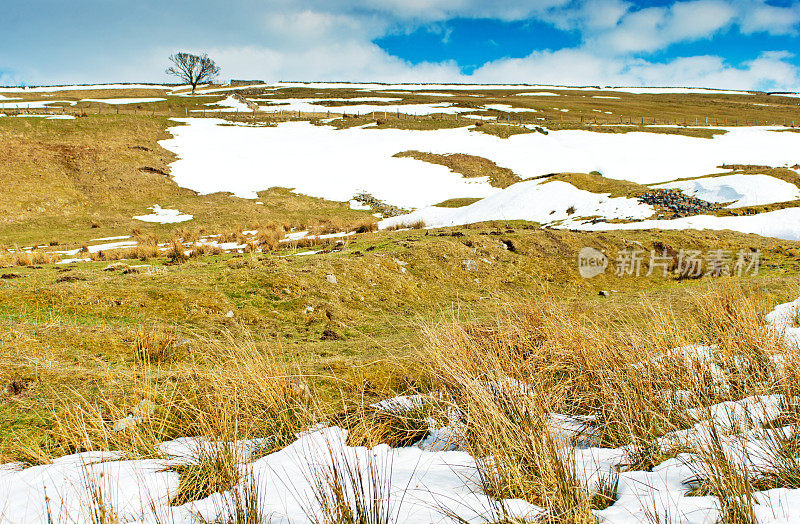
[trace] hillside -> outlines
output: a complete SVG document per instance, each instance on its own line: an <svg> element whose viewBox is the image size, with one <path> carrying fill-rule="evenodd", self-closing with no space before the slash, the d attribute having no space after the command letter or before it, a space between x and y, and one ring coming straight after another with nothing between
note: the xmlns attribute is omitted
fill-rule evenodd
<svg viewBox="0 0 800 524"><path fill-rule="evenodd" d="M7 186L0 196L0 323L0 522L554 522L695 522L788 522L798 517L796 371L800 285L800 122L797 97L719 90L528 86L297 84L203 87L192 97L185 86L112 85L0 90L0 173Z"/></svg>

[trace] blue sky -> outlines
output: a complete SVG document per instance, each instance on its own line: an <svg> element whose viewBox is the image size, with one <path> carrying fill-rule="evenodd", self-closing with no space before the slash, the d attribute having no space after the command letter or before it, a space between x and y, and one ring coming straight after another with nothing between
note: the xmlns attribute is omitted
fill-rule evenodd
<svg viewBox="0 0 800 524"><path fill-rule="evenodd" d="M137 0L4 0L1 10L4 18L0 39L0 84L49 84L89 82L165 82L166 56L177 50L208 52L222 66L222 78L259 78L267 80L346 80L350 81L532 83L579 85L681 85L770 90L800 90L800 0L503 0L227 0Z"/></svg>

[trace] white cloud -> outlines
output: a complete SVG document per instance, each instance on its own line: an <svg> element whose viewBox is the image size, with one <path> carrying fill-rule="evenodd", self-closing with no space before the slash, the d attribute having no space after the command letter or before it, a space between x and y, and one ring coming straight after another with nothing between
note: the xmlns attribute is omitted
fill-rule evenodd
<svg viewBox="0 0 800 524"><path fill-rule="evenodd" d="M448 82L460 77L459 68L455 62L410 64L387 53L375 44L351 41L347 42L328 42L324 45L297 50L286 50L278 51L269 48L241 47L214 48L207 51L221 64L225 64L225 78L257 78L273 81L284 80L307 81L371 81L394 82ZM162 57L165 50L156 54Z"/></svg>
<svg viewBox="0 0 800 524"><path fill-rule="evenodd" d="M401 21L442 21L457 17L476 18L491 18L509 21L526 19L556 7L563 7L569 4L571 0L506 0L498 1L476 0L314 0L309 2L316 10L339 13L343 12L354 13L365 11L382 14Z"/></svg>
<svg viewBox="0 0 800 524"><path fill-rule="evenodd" d="M627 53L645 51L650 52L663 49L674 43L710 38L718 31L730 25L736 15L736 10L728 3L718 0L694 0L687 2L678 2L669 7L653 7L631 12L622 17L618 25L593 37L588 38L588 45L615 53Z"/></svg>
<svg viewBox="0 0 800 524"><path fill-rule="evenodd" d="M757 1L754 5L750 5L744 9L740 19L740 26L743 33L748 34L758 32L765 32L774 35L793 34L797 34L800 23L800 3L790 7L779 7L765 4Z"/></svg>
<svg viewBox="0 0 800 524"><path fill-rule="evenodd" d="M479 82L503 81L509 82L579 85L653 86L675 86L708 87L749 90L797 90L800 82L800 70L788 61L788 53L764 53L758 58L737 67L729 66L720 56L700 56L680 58L664 63L653 63L640 58L609 56L594 54L586 50L569 49L552 52L536 52L525 58L500 60L486 64L474 72L472 79Z"/></svg>
<svg viewBox="0 0 800 524"><path fill-rule="evenodd" d="M791 34L800 25L800 1L789 7L774 7L761 0L687 0L660 7L639 8L629 0L508 0L496 3L479 0L261 0L244 8L235 0L223 21L197 19L197 31L171 31L169 27L145 40L139 36L126 43L109 38L108 45L97 46L97 36L74 32L60 39L83 50L74 61L44 51L25 55L27 47L13 50L0 44L1 83L58 83L112 81L164 81L165 57L177 49L206 51L223 66L223 78L262 78L266 80L298 80L516 82L597 85L685 85L748 89L798 90L798 71L785 52L762 53L756 60L734 67L714 52L712 39L708 56L682 57L662 63L647 59L649 52L662 52L674 43L701 40L739 26L744 33ZM482 17L506 20L536 19L580 34L582 42L576 48L535 52L524 58L495 60L482 66L471 75L464 76L454 62L411 64L384 51L372 41L392 31L413 31L420 27L440 27L443 40L447 38L447 21L455 17ZM22 37L8 37L5 43L22 42ZM71 28L70 20L62 20L59 28ZM241 31L226 26L238 21ZM201 4L213 0L195 0Z"/></svg>

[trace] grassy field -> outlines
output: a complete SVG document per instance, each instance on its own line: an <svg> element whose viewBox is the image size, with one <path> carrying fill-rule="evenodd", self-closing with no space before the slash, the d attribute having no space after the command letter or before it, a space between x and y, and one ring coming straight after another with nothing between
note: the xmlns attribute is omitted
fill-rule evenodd
<svg viewBox="0 0 800 524"><path fill-rule="evenodd" d="M671 457L654 452L653 439L687 424L670 406L666 419L652 414L665 406L640 378L623 371L680 344L718 344L739 390L713 393L691 370L654 370L652 383L692 392L699 406L771 391L792 381L786 376L768 386L741 378L755 368L738 369L742 356L753 357L753 344L767 343L762 316L776 304L795 299L800 289L800 243L723 231L586 232L548 229L523 221L474 224L468 227L377 231L371 211L351 211L348 204L307 197L280 187L261 192L256 201L220 194L200 195L177 186L168 175L174 156L159 145L175 117L227 96L182 97L151 89L59 92L47 98L79 102L64 109L76 120L0 117L0 173L7 185L0 197L0 242L7 246L0 275L0 462L45 463L61 455L83 450L120 449L134 456L155 456L158 442L186 435L228 440L269 436L275 450L287 444L298 430L321 421L349 428L351 445L406 442L403 430L417 435L420 421L385 420L369 404L395 395L436 392L483 423L471 427L469 450L474 456L497 456L508 469L489 470L481 487L498 498L515 496L569 514L586 516L590 503L563 482L511 466L551 467L557 462L517 445L539 431L520 413L499 412L475 378L536 380L538 408L580 415L597 414L605 446L631 445L642 452L633 467L645 470ZM588 128L604 132L675 132L710 139L719 129L642 128L642 119L713 118L718 126L733 120L785 119L796 113L797 99L749 95L639 95L612 93L618 99L595 99L599 92L554 90L560 97L517 96L518 91L454 92L446 100L469 108L496 102L538 109L522 118L532 124L544 113L550 129ZM761 254L757 275L686 277L651 266L650 251L677 262L681 251L715 252ZM485 177L501 189L520 180L511 170L478 156L407 151L396 155L445 166L466 177ZM340 128L366 125L425 130L475 125L454 115L395 116L337 117L327 124ZM228 488L237 477L227 468L198 471L189 465L181 470L181 500L191 500ZM635 198L650 187L611 179L595 172L547 175L585 190ZM93 239L131 235L140 246L79 255L93 260L78 264L55 264L50 253L94 244ZM593 247L608 256L609 269L589 280L580 276L576 262L583 247ZM158 225L133 220L155 204L195 216L190 223ZM370 96L363 91L296 88L271 93L271 98ZM166 97L166 101L119 108L80 101L86 97ZM623 111L638 127L593 126L590 111ZM800 186L794 170L732 165L734 172L768 174ZM504 136L545 130L487 122L472 130ZM643 253L639 276L616 273L617 261L633 250ZM348 235L278 242L286 232L304 230ZM240 253L199 246L195 241L210 237L244 246ZM270 125L280 118L261 113L230 118ZM710 475L699 489L724 497L718 476ZM119 430L118 422L147 411L145 423ZM396 94L406 103L431 102L430 95ZM457 208L475 200L454 198L438 205ZM287 118L321 122L321 114ZM259 230L259 249L245 230ZM14 247L43 246L25 255ZM27 100L40 100L43 94L20 93ZM247 97L264 96L264 89L251 89Z"/></svg>
<svg viewBox="0 0 800 524"><path fill-rule="evenodd" d="M333 252L297 257L290 248L271 253L206 255L178 264L164 256L143 262L93 262L74 267L13 268L0 274L0 309L5 320L0 384L24 384L23 390L0 403L3 435L3 458L34 460L33 449L42 456L65 451L52 441L53 417L77 400L112 397L139 384L142 336L166 354L157 358L156 382L180 380L188 367L199 365L194 357L228 340L239 345L247 341L280 356L317 382L327 402L340 402L354 390L369 384L375 399L395 389L406 393L421 385L421 370L410 366L401 374L394 374L422 342L419 329L455 314L464 319L483 318L510 300L550 293L569 297L600 313L608 308L645 308L654 302L679 308L688 291L707 288L714 279L684 280L656 273L638 278L614 275L613 261L620 251L640 246L643 251L689 249L762 250L762 266L758 276L741 280L780 301L789 298L787 284L795 281L800 270L800 244L727 233L675 232L588 233L540 230L531 225L511 223L448 230L366 233L349 238ZM577 275L577 251L589 245L607 252L613 264L606 274L586 281ZM114 401L128 406L134 400L125 395ZM612 296L598 297L601 289Z"/></svg>
<svg viewBox="0 0 800 524"><path fill-rule="evenodd" d="M134 228L169 240L177 226L144 223L131 217L150 213L147 208L156 204L194 215L191 227L210 231L235 229L238 225L251 230L258 224L273 221L296 224L324 221L355 221L373 220L369 213L350 211L346 204L324 201L294 194L281 187L262 192L258 201L233 198L228 194L199 195L178 187L169 177L169 164L175 157L159 145L157 141L171 137L166 128L177 124L162 116L94 115L73 120L51 120L28 118L5 118L0 121L0 172L8 185L0 198L0 239L7 245L34 245L56 243L62 246L80 246L89 239L128 234Z"/></svg>

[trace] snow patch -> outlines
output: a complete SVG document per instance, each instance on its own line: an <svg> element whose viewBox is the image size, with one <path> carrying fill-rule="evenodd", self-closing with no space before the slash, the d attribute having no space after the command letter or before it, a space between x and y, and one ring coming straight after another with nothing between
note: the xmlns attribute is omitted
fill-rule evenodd
<svg viewBox="0 0 800 524"><path fill-rule="evenodd" d="M185 214L181 214L177 209L164 209L157 205L149 207L154 213L148 215L134 216L133 219L147 222L164 224L185 222L193 219L193 215Z"/></svg>
<svg viewBox="0 0 800 524"><path fill-rule="evenodd" d="M768 175L758 174L754 175L736 174L724 176L704 178L693 180L674 182L659 185L654 187L669 189L677 189L706 201L718 203L731 203L726 207L734 208L769 204L794 200L800 198L800 189L795 185Z"/></svg>

